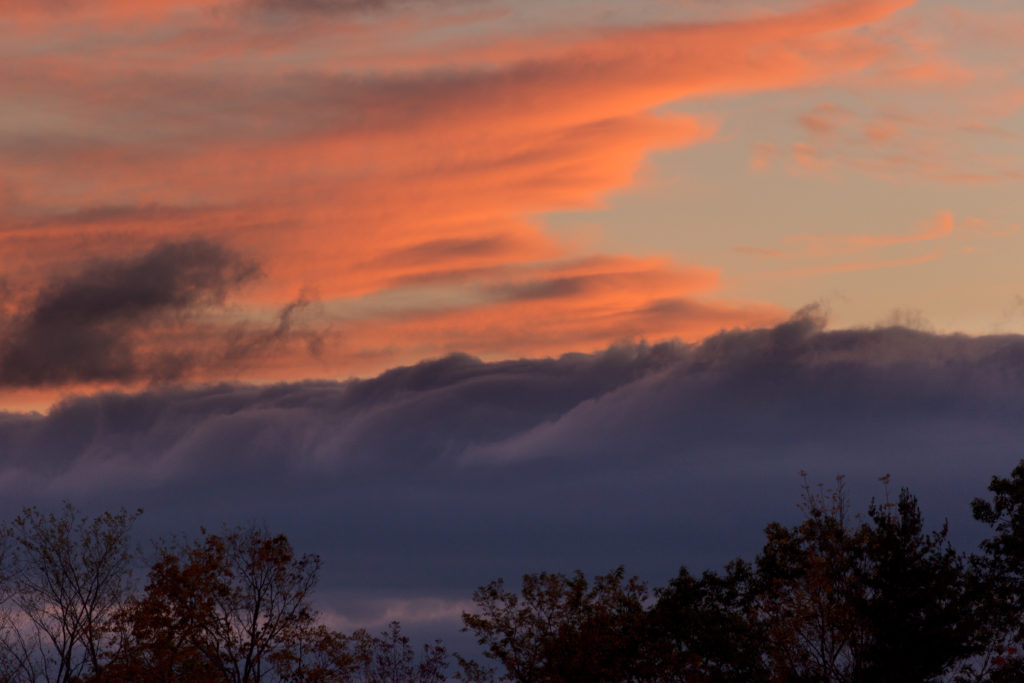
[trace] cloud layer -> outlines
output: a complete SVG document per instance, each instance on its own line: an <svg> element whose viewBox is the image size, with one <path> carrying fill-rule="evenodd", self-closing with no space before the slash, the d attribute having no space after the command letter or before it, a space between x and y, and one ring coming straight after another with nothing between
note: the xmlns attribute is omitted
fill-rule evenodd
<svg viewBox="0 0 1024 683"><path fill-rule="evenodd" d="M771 519L795 519L800 469L825 482L838 472L849 475L855 508L884 491L874 479L887 473L919 494L930 522L949 516L956 539L976 539L979 531L969 520L968 501L983 493L989 476L1007 472L1021 455L1020 415L1024 407L1024 337L943 336L901 328L825 331L820 315L810 310L776 328L722 333L694 346L675 343L617 346L598 353L488 364L463 354L396 369L369 380L253 386L229 385L71 398L45 415L0 415L0 481L7 513L22 503L69 498L94 509L120 504L147 507L145 532L156 533L262 519L294 536L300 546L325 554L325 595L338 618L378 619L397 604L465 599L473 587L499 575L510 577L538 569L604 571L620 563L660 582L684 562L698 569L756 549L761 526Z"/></svg>
<svg viewBox="0 0 1024 683"><path fill-rule="evenodd" d="M6 218L0 234L6 279L20 291L40 291L58 274L82 269L91 260L119 261L166 242L182 242L196 235L259 263L265 277L234 300L239 317L255 322L301 298L318 298L324 329L319 359L313 364L304 348L281 348L276 358L245 376L260 380L362 373L457 350L493 358L592 349L629 337L697 339L724 327L771 324L785 315L780 307L718 297L718 270L676 257L609 252L596 243L548 233L538 216L554 211L597 207L610 193L632 186L650 151L696 144L715 136L714 120L670 111L666 106L684 100L825 83L887 62L895 48L871 29L911 4L910 0L844 0L788 6L781 12L696 20L681 9L639 13L647 20L601 25L556 2L533 18L497 2L288 2L311 11L279 11L283 3L182 0L148 3L100 1L11 7L0 29L19 37L2 48L12 67L0 75L0 200ZM90 371L49 375L72 382L133 375L108 365ZM31 326L32 304L27 298L14 314ZM578 17L572 29L560 30L568 14ZM557 29L543 29L546 11Z"/></svg>
<svg viewBox="0 0 1024 683"><path fill-rule="evenodd" d="M139 358L137 335L160 323L169 324L176 318L211 305L223 303L228 291L255 277L258 269L235 254L204 240L163 244L133 259L96 262L72 276L44 288L30 307L5 325L0 340L0 386L30 386L97 381L132 381L141 378L176 378L189 364L187 357L166 348L148 352L148 358Z"/></svg>

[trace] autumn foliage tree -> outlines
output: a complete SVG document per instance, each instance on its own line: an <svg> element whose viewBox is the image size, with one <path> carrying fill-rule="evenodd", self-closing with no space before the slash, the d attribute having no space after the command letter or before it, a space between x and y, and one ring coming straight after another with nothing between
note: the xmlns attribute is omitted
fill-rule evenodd
<svg viewBox="0 0 1024 683"><path fill-rule="evenodd" d="M715 681L747 681L754 683L769 680L769 669L763 655L766 640L762 623L753 617L758 596L752 585L756 577L751 564L739 559L727 564L723 572L706 571L698 578L683 567L667 586L657 590L657 601L650 611L649 635L657 661L655 680L686 681L696 683Z"/></svg>
<svg viewBox="0 0 1024 683"><path fill-rule="evenodd" d="M526 574L520 592L509 591L501 579L480 588L473 594L478 611L463 613L464 630L472 631L487 655L503 665L510 679L523 682L569 680L612 681L647 680L651 672L646 670L647 660L642 651L645 645L647 586L635 577L627 578L623 569L619 568L607 575L597 577L591 584L580 571L568 576L555 573Z"/></svg>
<svg viewBox="0 0 1024 683"><path fill-rule="evenodd" d="M90 675L101 669L106 659L104 638L109 621L132 591L131 571L136 553L129 531L141 511L130 513L123 509L116 513L105 513L93 518L86 517L68 503L59 512L46 514L35 508L27 508L0 529L0 540L3 544L0 567L0 680L69 683Z"/></svg>
<svg viewBox="0 0 1024 683"><path fill-rule="evenodd" d="M310 594L316 583L320 562L315 555L296 555L286 537L255 528L241 528L221 534L205 534L196 541L167 544L161 548L142 595L127 602L118 615L114 642L115 654L99 680L167 680L220 681L227 683L253 683L266 680L341 680L354 664L343 647L344 639L318 624L317 615L310 605Z"/></svg>
<svg viewBox="0 0 1024 683"><path fill-rule="evenodd" d="M754 617L762 623L765 640L765 655L775 676L794 681L849 681L855 664L856 641L859 636L856 605L862 594L856 564L859 560L858 538L852 529L848 505L839 480L835 489L814 493L806 483L802 505L806 518L793 528L772 522L765 530L766 542L756 561L757 575L754 585L756 610Z"/></svg>
<svg viewBox="0 0 1024 683"><path fill-rule="evenodd" d="M983 670L988 679L994 682L1014 682L1024 680L1024 459L1014 469L1009 477L993 477L988 488L992 499L977 498L972 501L972 511L976 519L988 525L994 534L982 542L980 555L974 558L978 579L979 592L988 597L983 622L985 647Z"/></svg>
<svg viewBox="0 0 1024 683"><path fill-rule="evenodd" d="M446 649L439 640L432 644L424 644L418 656L408 636L403 635L399 621L391 621L383 632L376 636L363 629L359 629L350 636L347 644L351 649L354 665L350 671L350 680L368 683L442 683L448 679L449 657Z"/></svg>
<svg viewBox="0 0 1024 683"><path fill-rule="evenodd" d="M765 529L765 544L753 563L735 560L722 573L709 571L697 578L683 568L651 605L639 579L626 579L622 570L596 580L592 589L582 575L537 574L524 577L520 593L509 591L500 580L478 589L474 597L477 609L462 616L465 626L476 634L487 655L504 666L508 679L519 681L625 681L869 683L943 680L966 672L968 662L979 654L978 604L965 558L948 544L946 526L927 532L916 499L904 489L895 502L871 503L866 518L851 514L841 477L833 489L804 487L803 521L790 527L774 522Z"/></svg>
<svg viewBox="0 0 1024 683"><path fill-rule="evenodd" d="M447 681L450 656L441 644L424 645L418 656L396 621L378 636L361 629L348 636L325 627L310 602L321 564L317 555L297 555L286 537L255 527L231 529L219 534L204 533L197 539L158 540L156 556L141 587L132 578L140 554L131 542L130 529L139 513L107 513L91 519L67 503L58 514L46 514L30 507L0 529L0 681L63 683L143 682L250 683L276 681L292 683L336 683L344 681L375 683ZM468 670L485 672L467 661Z"/></svg>
<svg viewBox="0 0 1024 683"><path fill-rule="evenodd" d="M766 530L767 542L757 560L757 610L755 617L764 625L766 656L774 676L785 680L842 682L929 681L953 674L957 664L977 651L964 557L950 547L946 525L927 533L916 499L904 488L895 502L869 505L867 519L851 519L841 477L834 489L812 491L806 486L804 498L805 520L792 528L773 523Z"/></svg>
<svg viewBox="0 0 1024 683"><path fill-rule="evenodd" d="M318 556L296 554L287 538L253 526L159 542L143 582L133 579L139 556L129 534L138 513L118 512L88 518L69 505L50 515L30 507L0 528L0 682L102 683L116 681L222 683L439 683L446 680L562 683L570 681L724 683L891 683L940 681L1008 683L1024 678L1024 461L1007 478L993 477L989 499L975 499L973 514L993 530L975 555L965 555L951 547L946 524L928 531L916 499L904 488L894 500L872 501L863 515L852 514L841 477L833 488L803 486L803 519L791 526L773 522L766 527L763 547L752 561L734 560L723 569L695 576L684 568L664 587L649 591L644 582L621 569L589 579L582 572L526 574L517 590L498 579L477 589L462 622L499 671L447 650L440 641L417 648L394 621L378 635L363 629L344 635L324 625L310 602L321 569Z"/></svg>

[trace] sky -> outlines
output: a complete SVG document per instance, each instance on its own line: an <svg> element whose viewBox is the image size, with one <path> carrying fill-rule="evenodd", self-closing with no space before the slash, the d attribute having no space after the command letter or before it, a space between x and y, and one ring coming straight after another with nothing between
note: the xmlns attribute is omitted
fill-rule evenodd
<svg viewBox="0 0 1024 683"><path fill-rule="evenodd" d="M794 515L802 469L821 481L846 472L861 503L880 493L877 477L890 473L972 540L967 503L1020 458L1024 396L1024 293L1021 182L1024 177L1024 10L1013 0L545 0L0 0L0 513L67 498L92 510L113 504L146 508L144 530L160 533L263 519L325 556L325 602L337 624L453 621L476 585L540 569L606 571L620 564L661 582L684 562L701 569L754 550L765 522Z"/></svg>

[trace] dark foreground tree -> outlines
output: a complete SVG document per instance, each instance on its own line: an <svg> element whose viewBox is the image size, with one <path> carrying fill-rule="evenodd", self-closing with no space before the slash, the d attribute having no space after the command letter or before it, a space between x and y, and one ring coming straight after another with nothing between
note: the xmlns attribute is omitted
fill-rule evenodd
<svg viewBox="0 0 1024 683"><path fill-rule="evenodd" d="M753 564L735 560L721 573L707 572L697 579L684 569L666 588L657 591L657 602L649 607L645 587L636 579L626 580L622 570L588 583L580 572L570 576L543 573L524 576L521 592L510 592L500 580L476 590L476 612L463 614L465 629L475 633L487 656L500 662L508 678L517 681L625 681L870 683L935 681L953 677L979 652L978 611L964 557L950 547L945 526L927 533L916 499L904 489L895 503L871 504L866 517L853 516L840 477L834 489L805 487L802 505L806 518L792 527L774 523L765 528L766 543Z"/></svg>
<svg viewBox="0 0 1024 683"><path fill-rule="evenodd" d="M626 578L623 568L597 578L590 584L580 571L570 576L548 573L524 575L520 593L507 591L501 578L479 589L474 594L477 612L463 614L464 630L471 631L485 648L485 654L501 663L512 680L527 682L544 681L637 681L650 679L652 659L645 650L647 646L646 613L647 587L635 577Z"/></svg>
<svg viewBox="0 0 1024 683"><path fill-rule="evenodd" d="M834 489L815 492L805 483L801 506L805 513L805 520L792 528L774 522L765 528L766 542L756 561L757 572L754 581L756 612L752 616L763 630L765 654L774 678L795 681L848 681L856 664L854 653L861 635L856 612L856 603L863 595L863 586L858 580L857 564L861 559L847 500L840 478Z"/></svg>
<svg viewBox="0 0 1024 683"><path fill-rule="evenodd" d="M503 667L502 680L530 682L604 681L880 683L941 681L1024 682L1024 461L1009 477L992 479L991 500L975 499L973 513L994 530L977 555L967 558L950 547L946 525L928 532L916 499L904 488L894 502L870 503L866 516L851 515L840 477L834 489L804 487L804 519L796 525L768 524L763 548L752 564L737 559L722 571L693 576L685 569L652 599L644 584L621 569L589 581L583 574L526 574L519 591L508 590L500 579L475 591L476 610L463 614L464 630L473 632L487 656ZM449 654L439 641L416 650L395 621L379 636L362 629L347 637L324 626L309 602L320 567L316 555L296 555L286 537L249 527L159 544L143 590L134 586L130 571L136 555L128 534L138 513L107 514L90 519L69 506L48 516L31 507L0 529L0 681L256 683L398 682L434 683L449 679ZM457 655L456 681L494 681L491 670Z"/></svg>
<svg viewBox="0 0 1024 683"><path fill-rule="evenodd" d="M993 535L981 543L982 555L975 559L981 607L985 617L986 652L980 667L990 681L1024 681L1024 460L1014 468L1009 478L993 477L988 488L992 495L990 501L978 497L972 501L972 511L975 518L993 528Z"/></svg>
<svg viewBox="0 0 1024 683"><path fill-rule="evenodd" d="M368 683L434 683L448 679L448 653L439 642L424 646L418 656L396 621L377 637L362 629L349 637L321 625L309 601L321 565L315 555L296 555L286 537L255 528L240 528L189 540L158 541L156 558L140 591L130 572L139 555L128 534L139 513L122 512L89 518L67 504L57 514L45 514L31 507L0 528L0 681L16 683L146 682L243 683L262 681L301 683L363 682ZM487 670L466 661L457 677L466 680L487 680Z"/></svg>
<svg viewBox="0 0 1024 683"><path fill-rule="evenodd" d="M68 683L93 674L101 668L105 660L103 643L110 619L126 598L131 588L131 571L136 552L130 537L131 526L141 512L129 513L123 509L116 513L105 513L93 518L85 516L68 503L58 513L44 514L35 508L26 508L0 531L3 546L0 561L0 680Z"/></svg>
<svg viewBox="0 0 1024 683"><path fill-rule="evenodd" d="M954 550L948 540L948 527L945 523L936 531L926 533L918 501L903 488L893 505L869 505L869 522L860 528L856 539L861 561L856 563L858 581L862 586L855 606L861 634L854 653L857 660L856 681L890 682L939 680L956 671L957 665L980 651L979 631L966 558Z"/></svg>
<svg viewBox="0 0 1024 683"><path fill-rule="evenodd" d="M769 670L763 655L766 638L760 623L752 617L757 596L752 586L754 575L750 564L737 559L728 565L723 573L705 572L698 580L683 567L666 588L657 590L658 600L650 612L648 631L652 649L657 655L656 680L681 681L697 683L716 681L746 681L756 683L769 680Z"/></svg>
<svg viewBox="0 0 1024 683"><path fill-rule="evenodd" d="M356 664L346 648L347 639L320 626L309 600L319 569L319 558L313 555L296 556L287 538L255 528L242 528L219 535L206 533L197 541L165 544L150 571L143 595L126 603L120 613L111 662L96 680L197 681L245 683L270 680L293 681L342 681Z"/></svg>
<svg viewBox="0 0 1024 683"><path fill-rule="evenodd" d="M851 519L841 477L834 489L814 492L805 486L805 521L790 529L774 523L766 529L767 542L757 560L757 615L766 638L766 655L774 678L795 681L863 682L932 681L952 674L977 648L964 558L949 545L946 527L927 533L916 499L904 488L895 503L870 504L866 521Z"/></svg>
<svg viewBox="0 0 1024 683"><path fill-rule="evenodd" d="M394 620L379 636L374 636L364 629L358 630L348 639L356 665L352 679L368 683L442 683L447 680L448 656L446 648L438 640L433 644L425 644L418 658L409 638L402 633L400 623Z"/></svg>

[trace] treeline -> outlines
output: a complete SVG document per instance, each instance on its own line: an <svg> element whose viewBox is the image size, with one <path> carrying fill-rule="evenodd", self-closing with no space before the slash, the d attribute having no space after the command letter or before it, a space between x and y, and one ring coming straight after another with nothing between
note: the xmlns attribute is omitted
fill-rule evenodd
<svg viewBox="0 0 1024 683"><path fill-rule="evenodd" d="M130 528L141 511L110 513L87 519L68 504L57 514L46 514L29 507L0 530L0 682L42 681L68 683L141 681L189 683L280 681L299 682L360 681L446 681L450 657L440 642L416 652L396 622L379 635L362 630L343 635L322 625L309 601L321 566L316 555L296 555L286 537L253 527L201 534L197 539L176 538L156 541L153 559L140 588L132 575L141 551L131 543Z"/></svg>
<svg viewBox="0 0 1024 683"><path fill-rule="evenodd" d="M474 592L474 610L463 614L464 630L475 635L487 660L484 664L448 651L440 641L414 649L396 621L381 633L341 633L324 626L309 601L321 566L316 555L296 555L286 538L255 527L157 541L145 576L133 577L140 555L129 534L138 513L122 511L88 519L69 505L54 515L29 508L3 526L0 536L0 681L106 682L110 681L281 682L585 681L810 682L1024 681L1024 461L1007 478L993 477L988 498L972 501L973 516L992 530L974 553L959 552L950 545L946 526L928 532L916 499L904 488L893 500L873 501L863 515L851 512L841 477L831 489L804 484L802 522L794 526L769 523L763 548L753 561L734 560L720 571L694 576L684 568L667 586L652 589L622 569L589 580L583 574L529 573L515 591L498 579Z"/></svg>

